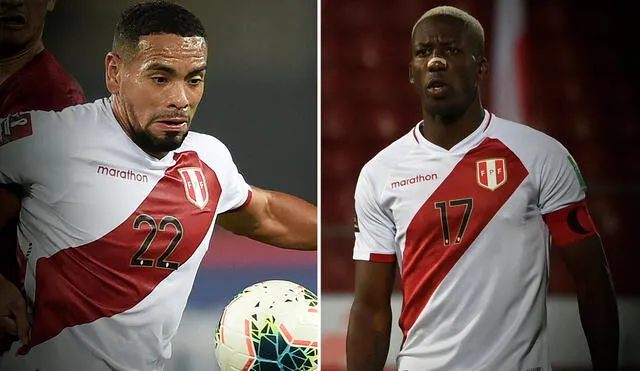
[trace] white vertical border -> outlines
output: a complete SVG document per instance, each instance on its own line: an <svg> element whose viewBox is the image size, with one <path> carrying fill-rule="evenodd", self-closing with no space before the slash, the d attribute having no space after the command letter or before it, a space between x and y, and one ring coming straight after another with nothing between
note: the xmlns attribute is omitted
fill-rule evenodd
<svg viewBox="0 0 640 371"><path fill-rule="evenodd" d="M316 8L317 12L316 23L317 28L316 35L316 62L317 60L316 75L317 79L316 94L317 105L316 106L317 128L317 208L318 212L317 237L317 260L316 264L317 276L317 291L319 312L318 341L318 370L321 370L322 348L322 309L321 271L321 257L322 253L321 248L321 168L321 117L322 113L321 104L321 38L321 14L322 0L316 0Z"/></svg>

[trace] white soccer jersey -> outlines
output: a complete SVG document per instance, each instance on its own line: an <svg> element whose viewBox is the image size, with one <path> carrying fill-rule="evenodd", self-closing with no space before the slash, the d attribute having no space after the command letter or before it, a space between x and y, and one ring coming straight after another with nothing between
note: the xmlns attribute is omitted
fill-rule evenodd
<svg viewBox="0 0 640 371"><path fill-rule="evenodd" d="M550 370L546 336L546 296L548 272L549 231L541 216L584 199L585 193L579 173L566 149L549 136L526 126L498 118L485 111L485 118L477 130L448 151L427 141L420 133L419 124L410 132L383 150L364 166L359 178L355 194L357 223L354 260L389 262L397 261L401 271L403 301L400 323L404 339L397 361L398 371L457 370L527 371Z"/></svg>
<svg viewBox="0 0 640 371"><path fill-rule="evenodd" d="M25 290L33 308L33 324L29 349L22 349L16 356L17 342L5 358L23 359L33 370L47 371L87 370L160 370L171 355L171 341L177 330L200 263L208 248L217 215L239 207L250 200L250 188L238 171L227 148L214 137L193 132L189 133L181 147L159 160L145 153L123 131L113 115L110 98L88 104L70 107L60 112L30 112L3 119L0 131L0 183L17 182L27 187L30 195L23 201L18 234L23 261Z"/></svg>

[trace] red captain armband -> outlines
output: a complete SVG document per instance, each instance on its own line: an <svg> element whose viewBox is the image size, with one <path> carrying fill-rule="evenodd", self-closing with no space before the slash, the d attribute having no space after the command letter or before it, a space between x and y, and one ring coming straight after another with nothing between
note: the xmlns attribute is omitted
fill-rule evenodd
<svg viewBox="0 0 640 371"><path fill-rule="evenodd" d="M549 229L555 245L560 246L565 246L593 235L597 234L597 230L589 213L586 202L584 200L542 216Z"/></svg>

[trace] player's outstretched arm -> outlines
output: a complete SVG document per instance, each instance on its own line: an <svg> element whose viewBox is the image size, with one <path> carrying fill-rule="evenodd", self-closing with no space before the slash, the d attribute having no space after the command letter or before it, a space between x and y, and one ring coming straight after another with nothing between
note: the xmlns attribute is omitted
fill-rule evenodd
<svg viewBox="0 0 640 371"><path fill-rule="evenodd" d="M389 348L391 329L392 314L390 302L394 284L396 264L379 262L355 261L355 295L350 313L347 337L347 371L374 371L383 370L386 360Z"/></svg>
<svg viewBox="0 0 640 371"><path fill-rule="evenodd" d="M255 240L286 249L307 250L317 250L317 208L308 202L289 194L252 187L253 196L249 204L238 211L219 215L217 223L231 232L251 238Z"/></svg>
<svg viewBox="0 0 640 371"><path fill-rule="evenodd" d="M608 265L599 236L594 235L560 248L560 254L575 282L581 320L590 351L593 371L610 370L618 370L619 327L617 305Z"/></svg>
<svg viewBox="0 0 640 371"><path fill-rule="evenodd" d="M20 200L13 194L4 188L0 188L0 228L4 227L8 221L18 216L20 208Z"/></svg>

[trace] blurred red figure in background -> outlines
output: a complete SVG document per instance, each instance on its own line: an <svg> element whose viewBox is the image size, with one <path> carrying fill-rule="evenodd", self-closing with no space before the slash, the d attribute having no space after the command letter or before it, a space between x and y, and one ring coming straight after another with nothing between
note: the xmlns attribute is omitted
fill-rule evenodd
<svg viewBox="0 0 640 371"><path fill-rule="evenodd" d="M68 106L84 103L85 99L82 89L75 79L60 65L52 54L46 50L42 39L45 23L46 14L54 9L55 0L0 0L0 119L0 145L3 140L3 135L9 135L10 127L3 126L9 126L11 115L28 110L60 110ZM16 255L16 242L17 215L19 211L19 195L21 191L19 187L3 186L0 190L0 202L14 205L12 214L0 215L0 220L12 220L0 232L0 274L7 278L19 287L20 283L19 270ZM13 336L4 336L0 329L0 354L7 350L11 342L18 338ZM0 312L1 317L9 314Z"/></svg>

